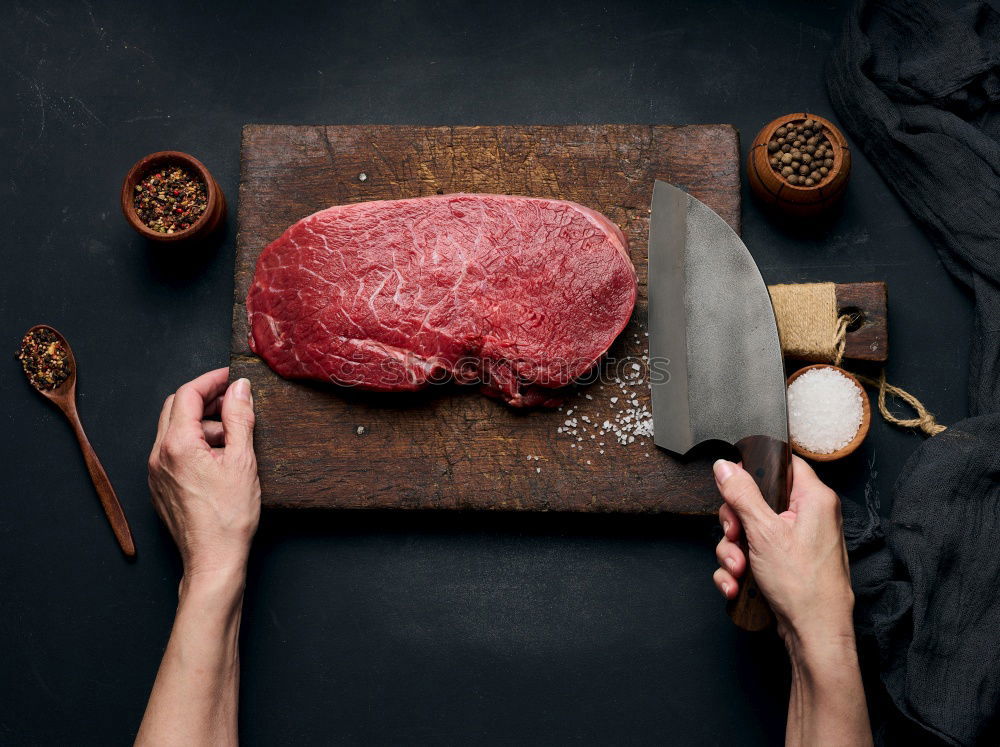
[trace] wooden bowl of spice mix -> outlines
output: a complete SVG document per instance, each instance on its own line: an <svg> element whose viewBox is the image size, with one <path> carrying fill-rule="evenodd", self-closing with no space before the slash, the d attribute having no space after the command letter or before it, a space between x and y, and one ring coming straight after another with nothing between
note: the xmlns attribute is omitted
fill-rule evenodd
<svg viewBox="0 0 1000 747"><path fill-rule="evenodd" d="M870 406L867 394L856 377L839 367L827 364L815 364L799 369L787 378L787 391L790 444L793 451L802 457L821 462L837 460L854 452L867 436L870 426Z"/></svg>
<svg viewBox="0 0 1000 747"><path fill-rule="evenodd" d="M199 160L188 154L176 151L162 151L145 156L130 169L124 181L121 194L121 207L127 221L139 234L152 241L162 243L185 241L206 238L220 226L226 211L226 202L222 191L206 167Z"/></svg>
<svg viewBox="0 0 1000 747"><path fill-rule="evenodd" d="M850 173L851 157L849 146L843 133L829 120L813 114L803 112L785 115L774 120L761 129L753 141L747 163L748 180L755 196L765 204L787 215L802 218L816 217L832 208L842 197L846 189Z"/></svg>

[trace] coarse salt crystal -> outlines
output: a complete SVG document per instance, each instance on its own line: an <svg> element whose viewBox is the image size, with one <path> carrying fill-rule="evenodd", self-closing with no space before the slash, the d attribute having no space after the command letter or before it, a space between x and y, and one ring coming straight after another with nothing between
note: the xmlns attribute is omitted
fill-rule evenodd
<svg viewBox="0 0 1000 747"><path fill-rule="evenodd" d="M846 446L858 432L863 416L863 394L857 385L840 371L830 367L824 367L809 370L797 377L787 389L790 437L803 449L818 454L830 454Z"/></svg>

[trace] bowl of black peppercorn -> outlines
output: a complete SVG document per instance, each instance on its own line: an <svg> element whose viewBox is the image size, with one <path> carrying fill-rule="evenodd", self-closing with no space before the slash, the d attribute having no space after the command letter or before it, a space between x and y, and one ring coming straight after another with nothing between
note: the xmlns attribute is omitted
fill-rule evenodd
<svg viewBox="0 0 1000 747"><path fill-rule="evenodd" d="M748 179L754 195L764 204L789 217L806 218L819 216L834 208L846 191L851 165L850 147L843 133L829 120L810 113L803 112L789 114L775 119L763 127L753 141L747 163Z"/></svg>
<svg viewBox="0 0 1000 747"><path fill-rule="evenodd" d="M203 163L191 155L178 151L161 151L144 156L132 166L124 180L121 193L121 208L128 223L141 235L150 241L162 244L193 241L206 238L217 230L225 217L226 203L223 192Z"/></svg>

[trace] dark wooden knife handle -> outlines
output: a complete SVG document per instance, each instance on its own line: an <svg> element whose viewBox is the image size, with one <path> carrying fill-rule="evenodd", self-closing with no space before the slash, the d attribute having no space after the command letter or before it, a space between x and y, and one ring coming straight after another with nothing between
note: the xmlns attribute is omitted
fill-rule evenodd
<svg viewBox="0 0 1000 747"><path fill-rule="evenodd" d="M752 477L761 491L766 502L778 513L785 511L788 506L792 475L790 467L791 453L788 443L765 436L750 436L739 441L735 445L741 455L743 467ZM774 616L766 600L760 591L753 576L744 534L742 545L748 561L747 568L740 582L738 596L728 604L729 615L738 627L751 631L763 630L773 623Z"/></svg>

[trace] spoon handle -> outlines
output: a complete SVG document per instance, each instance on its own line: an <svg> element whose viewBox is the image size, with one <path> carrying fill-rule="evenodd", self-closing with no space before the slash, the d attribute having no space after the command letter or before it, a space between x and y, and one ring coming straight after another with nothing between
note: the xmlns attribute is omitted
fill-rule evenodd
<svg viewBox="0 0 1000 747"><path fill-rule="evenodd" d="M86 435L75 408L67 408L66 413L79 443L91 478L105 513L117 540L125 555L132 558L135 554L135 546L127 520L109 479Z"/></svg>

